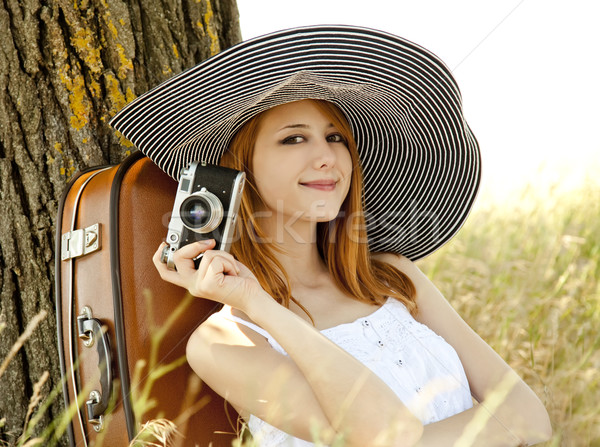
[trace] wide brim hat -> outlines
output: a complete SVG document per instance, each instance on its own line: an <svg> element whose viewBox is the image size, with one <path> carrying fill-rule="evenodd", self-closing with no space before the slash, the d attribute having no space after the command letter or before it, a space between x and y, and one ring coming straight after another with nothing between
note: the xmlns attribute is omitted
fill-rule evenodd
<svg viewBox="0 0 600 447"><path fill-rule="evenodd" d="M251 117L275 106L303 99L318 99L332 102L344 113L350 124L357 144L364 180L364 200L370 251L394 252L415 260L430 254L449 240L462 226L474 202L480 180L480 156L478 144L463 116L461 95L451 72L438 57L416 44L394 35L373 29L338 25L305 27L285 30L242 42L173 77L130 103L114 116L110 124L173 178L178 179L181 169L192 161L202 160L216 165L235 134Z"/></svg>

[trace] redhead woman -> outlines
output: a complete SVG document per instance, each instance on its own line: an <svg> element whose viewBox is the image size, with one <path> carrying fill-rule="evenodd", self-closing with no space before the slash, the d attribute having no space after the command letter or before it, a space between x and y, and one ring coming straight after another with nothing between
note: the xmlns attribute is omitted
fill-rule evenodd
<svg viewBox="0 0 600 447"><path fill-rule="evenodd" d="M414 263L446 243L461 227L473 203L480 180L479 148L462 114L459 92L448 69L432 54L409 41L378 31L346 26L324 26L287 30L239 44L165 83L128 105L111 123L173 178L189 161L202 160L244 171L247 179L238 219L238 235L229 253L215 249L214 240L192 243L174 254L175 271L160 262L162 245L155 254L155 264L162 278L187 289L193 295L223 303L223 307L195 330L187 344L188 362L197 374L240 412L258 446L438 446L461 445L500 446L532 445L550 438L551 430L547 413L539 399L514 371L468 326ZM202 255L198 269L193 260Z"/></svg>

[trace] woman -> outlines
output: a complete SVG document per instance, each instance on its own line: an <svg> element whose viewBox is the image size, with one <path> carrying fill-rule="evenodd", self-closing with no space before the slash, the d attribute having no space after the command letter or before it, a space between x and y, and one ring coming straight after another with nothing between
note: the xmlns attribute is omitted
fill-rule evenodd
<svg viewBox="0 0 600 447"><path fill-rule="evenodd" d="M200 326L188 341L188 362L205 382L230 402L246 420L259 445L309 445L313 442L358 446L379 445L517 445L541 442L550 436L548 416L535 394L466 324L412 262L441 246L459 229L472 203L479 181L478 147L462 116L459 94L447 69L434 56L414 44L378 31L347 27L312 27L281 32L242 44L171 80L126 108L114 120L115 126L171 175L191 159L213 160L246 172L248 180L240 212L239 235L231 254L214 250L214 241L191 244L175 253L176 272L160 262L161 245L153 260L163 279L187 288L193 295L221 302L224 307ZM196 271L193 259L202 253L202 260Z"/></svg>

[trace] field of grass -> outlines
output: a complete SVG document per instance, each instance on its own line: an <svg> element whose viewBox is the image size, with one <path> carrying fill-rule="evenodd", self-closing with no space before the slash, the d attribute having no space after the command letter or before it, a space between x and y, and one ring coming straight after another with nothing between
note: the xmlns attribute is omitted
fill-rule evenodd
<svg viewBox="0 0 600 447"><path fill-rule="evenodd" d="M555 436L545 446L583 447L600 445L600 261L600 186L590 183L574 191L564 192L551 188L543 192L529 188L501 204L479 196L477 206L459 235L437 253L420 262L420 266L432 279L468 323L507 361L536 392L549 410Z"/></svg>

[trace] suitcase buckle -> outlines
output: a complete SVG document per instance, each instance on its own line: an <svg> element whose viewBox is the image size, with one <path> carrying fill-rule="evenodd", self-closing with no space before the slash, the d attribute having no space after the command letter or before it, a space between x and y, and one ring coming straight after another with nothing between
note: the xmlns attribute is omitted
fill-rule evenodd
<svg viewBox="0 0 600 447"><path fill-rule="evenodd" d="M112 391L112 357L110 347L110 340L106 330L106 326L98 319L93 317L91 308L85 305L77 319L77 331L80 339L82 339L85 346L92 347L95 343L98 354L98 367L100 374L99 380L101 391L93 390L90 394L88 399L85 403L87 408L88 421L93 427L95 431L100 432L104 426L104 413L107 412Z"/></svg>
<svg viewBox="0 0 600 447"><path fill-rule="evenodd" d="M104 418L102 414L97 415L95 409L96 406L101 403L102 397L98 391L94 390L90 392L89 398L86 402L87 409L89 417L88 416L88 421L93 427L96 432L100 432L104 427Z"/></svg>
<svg viewBox="0 0 600 447"><path fill-rule="evenodd" d="M61 254L61 258L63 261L89 254L98 250L101 248L101 225L99 222L84 229L80 229L67 232L62 235Z"/></svg>

